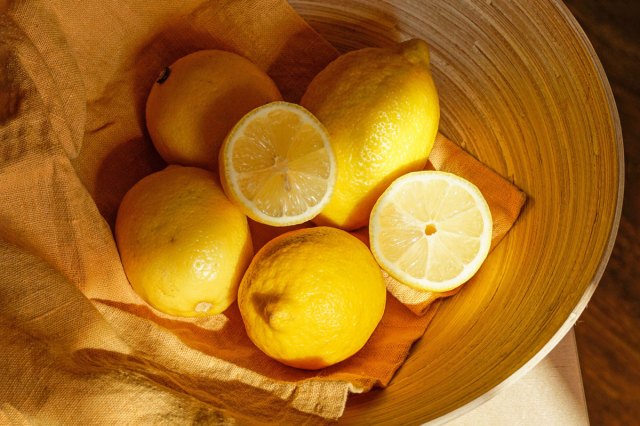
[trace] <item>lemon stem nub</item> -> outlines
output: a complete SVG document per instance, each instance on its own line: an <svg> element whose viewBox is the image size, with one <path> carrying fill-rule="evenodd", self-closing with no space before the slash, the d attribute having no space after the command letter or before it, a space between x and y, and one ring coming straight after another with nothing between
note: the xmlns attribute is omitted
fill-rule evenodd
<svg viewBox="0 0 640 426"><path fill-rule="evenodd" d="M158 77L158 78L156 81L156 83L161 84L165 82L168 78L171 73L171 68L169 67L165 67L162 71Z"/></svg>
<svg viewBox="0 0 640 426"><path fill-rule="evenodd" d="M207 302L201 302L197 304L194 310L199 313L205 313L209 311L212 307L212 304Z"/></svg>
<svg viewBox="0 0 640 426"><path fill-rule="evenodd" d="M428 236L430 236L436 233L437 231L437 229L435 225L431 223L430 223L426 225L425 230L425 234Z"/></svg>

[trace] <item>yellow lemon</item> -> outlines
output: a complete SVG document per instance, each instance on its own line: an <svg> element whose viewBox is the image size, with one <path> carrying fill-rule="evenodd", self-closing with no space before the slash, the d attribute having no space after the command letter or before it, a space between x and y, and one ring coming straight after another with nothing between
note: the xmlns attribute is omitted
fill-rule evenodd
<svg viewBox="0 0 640 426"><path fill-rule="evenodd" d="M489 252L492 236L492 216L488 205L479 189L469 181L449 173L437 171L421 171L407 174L393 182L379 199L372 210L369 228L371 249L380 266L398 281L417 289L438 292L445 292L456 288L471 278L481 266Z"/></svg>
<svg viewBox="0 0 640 426"><path fill-rule="evenodd" d="M125 272L134 290L147 302L162 312L180 316L205 316L222 312L236 299L238 285L253 255L251 240L246 216L227 199L212 172L192 167L170 166L165 169L147 176L134 185L125 195L118 210L115 232L118 247Z"/></svg>
<svg viewBox="0 0 640 426"><path fill-rule="evenodd" d="M314 218L329 201L336 179L336 166L328 135L321 123L309 111L298 105L285 102L273 102L255 109L244 116L234 127L226 138L220 151L220 176L225 192L249 217L258 222L274 226L286 226L299 224Z"/></svg>
<svg viewBox="0 0 640 426"><path fill-rule="evenodd" d="M363 347L381 319L385 308L386 290L380 269L365 244L345 231L328 227L316 227L292 231L275 238L258 251L244 276L239 289L238 304L249 337L265 354L287 365L305 369L317 369L331 365L350 357Z"/></svg>
<svg viewBox="0 0 640 426"><path fill-rule="evenodd" d="M301 100L301 104L317 116L329 132L339 171L335 189L329 203L314 221L319 224L326 224L350 230L365 226L374 203L387 186L402 174L424 168L436 136L439 120L439 105L437 92L429 68L429 49L424 41L414 39L399 44L394 48L367 48L347 53L337 58L315 77Z"/></svg>
<svg viewBox="0 0 640 426"><path fill-rule="evenodd" d="M180 58L170 66L164 69L150 91L146 105L146 124L152 141L158 152L167 163L195 166L217 170L218 151L228 132L244 114L256 107L281 98L279 90L269 76L247 59L234 53L218 50L202 50Z"/></svg>

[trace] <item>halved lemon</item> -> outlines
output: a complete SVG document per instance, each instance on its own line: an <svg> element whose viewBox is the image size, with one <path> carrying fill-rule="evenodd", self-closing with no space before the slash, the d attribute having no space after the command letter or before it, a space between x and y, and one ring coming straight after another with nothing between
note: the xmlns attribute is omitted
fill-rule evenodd
<svg viewBox="0 0 640 426"><path fill-rule="evenodd" d="M398 281L416 289L439 292L451 290L468 281L478 270L488 254L492 237L492 219L490 209L480 190L470 182L454 174L438 171L421 171L407 174L395 180L380 197L372 210L369 227L371 249L380 266Z"/></svg>
<svg viewBox="0 0 640 426"><path fill-rule="evenodd" d="M247 216L258 222L273 226L287 226L305 222L315 217L329 201L336 181L336 162L329 143L329 136L326 130L313 114L297 104L278 101L261 106L247 113L235 126L226 138L220 151L220 177L227 196L239 206Z"/></svg>

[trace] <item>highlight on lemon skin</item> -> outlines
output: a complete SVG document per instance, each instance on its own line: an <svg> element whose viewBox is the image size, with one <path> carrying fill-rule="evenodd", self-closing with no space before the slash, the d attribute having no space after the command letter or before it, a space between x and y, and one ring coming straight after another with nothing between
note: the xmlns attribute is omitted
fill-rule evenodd
<svg viewBox="0 0 640 426"><path fill-rule="evenodd" d="M289 226L303 223L315 217L329 201L337 176L336 163L326 129L309 111L296 104L285 102L272 102L249 112L237 123L226 138L220 151L220 177L225 193L249 217L258 222L273 226Z"/></svg>
<svg viewBox="0 0 640 426"><path fill-rule="evenodd" d="M213 315L222 312L236 299L238 286L253 254L252 243L246 216L225 196L214 174L204 169L172 165L163 170L147 176L134 185L125 195L117 213L115 233L118 248L126 275L133 289L143 299L159 311L172 315L193 317Z"/></svg>
<svg viewBox="0 0 640 426"><path fill-rule="evenodd" d="M470 182L456 175L439 171L421 171L407 174L394 181L378 200L372 211L369 228L370 246L375 258L383 269L401 283L420 290L443 292L453 290L468 281L478 270L488 255L491 243L493 226L490 209L480 190Z"/></svg>
<svg viewBox="0 0 640 426"><path fill-rule="evenodd" d="M364 243L345 231L329 227L315 227L291 231L273 239L257 252L242 280L238 293L238 304L248 336L260 350L270 357L289 366L313 370L323 368L349 358L364 346L382 318L386 301L386 289L379 266Z"/></svg>

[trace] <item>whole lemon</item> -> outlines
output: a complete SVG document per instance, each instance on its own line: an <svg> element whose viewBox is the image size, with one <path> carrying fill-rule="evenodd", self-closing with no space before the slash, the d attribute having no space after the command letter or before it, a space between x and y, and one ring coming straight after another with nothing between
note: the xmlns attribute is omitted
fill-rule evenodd
<svg viewBox="0 0 640 426"><path fill-rule="evenodd" d="M170 66L164 69L150 91L146 105L146 125L153 143L160 155L167 163L195 166L217 170L218 151L229 130L249 111L264 104L281 99L281 95L275 84L268 75L247 59L234 53L220 50L202 50L180 58Z"/></svg>
<svg viewBox="0 0 640 426"><path fill-rule="evenodd" d="M226 198L214 174L203 169L173 165L147 176L134 185L125 195L119 207L115 229L116 240L125 272L134 290L147 302L162 312L179 316L205 316L222 312L236 299L238 285L253 255L252 245L246 216Z"/></svg>
<svg viewBox="0 0 640 426"><path fill-rule="evenodd" d="M249 337L265 354L287 365L305 369L317 369L337 363L351 356L363 347L382 318L386 300L386 290L380 269L366 245L345 231L329 227L317 227L291 231L275 238L258 251L246 272L240 285L238 296L238 304Z"/></svg>
<svg viewBox="0 0 640 426"><path fill-rule="evenodd" d="M300 103L314 114L328 130L336 159L338 172L336 185L331 199L314 222L352 230L366 225L374 203L390 183L402 174L424 168L436 137L440 114L437 91L429 69L429 48L423 40L412 39L390 48L366 48L344 54L332 62L313 79Z"/></svg>

